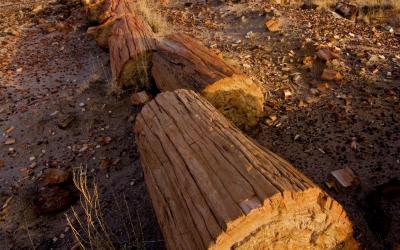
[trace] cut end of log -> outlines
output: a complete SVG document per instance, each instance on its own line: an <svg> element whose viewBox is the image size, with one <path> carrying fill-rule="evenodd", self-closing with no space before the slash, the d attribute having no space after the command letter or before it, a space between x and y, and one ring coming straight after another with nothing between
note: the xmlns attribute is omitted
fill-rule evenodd
<svg viewBox="0 0 400 250"><path fill-rule="evenodd" d="M263 112L264 96L260 86L245 76L237 75L233 75L232 77L228 77L218 81L208 86L202 91L202 95L215 107L236 125L242 128L247 126L250 127L256 125Z"/></svg>
<svg viewBox="0 0 400 250"><path fill-rule="evenodd" d="M210 249L238 249L242 250L251 249L333 249L359 249L359 245L353 238L352 224L348 219L342 207L335 201L325 194L318 188L314 188L299 192L289 192L279 193L264 201L264 206L254 209L243 218L238 219L239 226L233 228L221 236Z"/></svg>

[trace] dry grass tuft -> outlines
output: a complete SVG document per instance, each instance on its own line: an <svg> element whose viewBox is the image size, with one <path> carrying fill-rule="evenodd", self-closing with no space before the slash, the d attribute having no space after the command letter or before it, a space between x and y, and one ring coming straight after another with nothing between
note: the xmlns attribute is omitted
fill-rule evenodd
<svg viewBox="0 0 400 250"><path fill-rule="evenodd" d="M76 187L81 194L80 205L83 211L83 216L80 216L75 208L72 208L73 217L66 215L67 221L72 231L75 238L83 249L116 249L112 241L107 225L105 224L100 204L98 189L94 180L90 188L88 185L87 173L86 169L80 168L75 170L73 180ZM79 225L75 226L74 220Z"/></svg>
<svg viewBox="0 0 400 250"><path fill-rule="evenodd" d="M110 250L123 249L145 249L145 243L142 231L139 215L136 214L139 224L138 226L133 223L133 220L125 195L120 200L113 191L114 203L117 207L116 211L110 211L118 220L117 226L126 233L125 240L121 241L121 237L117 238L113 232L104 217L104 212L100 204L100 200L99 191L95 180L89 183L86 169L81 167L73 171L74 176L73 180L76 187L79 191L81 195L80 202L80 207L83 212L78 212L78 209L72 208L72 215L66 215L67 222L72 231L74 237L82 249Z"/></svg>
<svg viewBox="0 0 400 250"><path fill-rule="evenodd" d="M162 35L165 34L169 33L168 25L166 20L161 14L159 11L161 8L160 1L144 0L138 0L133 3L132 2L133 8L140 16L142 16L145 21L149 24L152 29L154 33Z"/></svg>

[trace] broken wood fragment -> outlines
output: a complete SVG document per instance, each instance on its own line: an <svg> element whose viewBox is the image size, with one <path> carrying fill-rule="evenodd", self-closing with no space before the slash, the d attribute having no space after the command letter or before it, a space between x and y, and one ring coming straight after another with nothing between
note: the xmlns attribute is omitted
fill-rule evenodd
<svg viewBox="0 0 400 250"><path fill-rule="evenodd" d="M358 249L358 245L352 236L352 225L342 207L290 164L272 152L263 148L246 136L224 117L208 102L193 91L183 90L162 93L145 105L137 117L134 131L147 186L168 249L306 249L312 246L316 249Z"/></svg>
<svg viewBox="0 0 400 250"><path fill-rule="evenodd" d="M355 189L360 186L360 181L359 179L350 168L345 168L343 169L339 169L331 172L330 174L329 181L326 183L329 188L333 188L337 191L348 191L354 189Z"/></svg>

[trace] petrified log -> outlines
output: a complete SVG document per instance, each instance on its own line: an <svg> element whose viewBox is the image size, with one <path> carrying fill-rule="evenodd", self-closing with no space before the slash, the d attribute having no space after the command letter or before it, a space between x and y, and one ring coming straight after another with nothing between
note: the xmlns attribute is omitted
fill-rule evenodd
<svg viewBox="0 0 400 250"><path fill-rule="evenodd" d="M156 98L144 106L137 118L134 131L147 186L168 249L354 249L359 246L352 236L352 225L342 207L290 164L275 154L261 147L235 127L208 102L193 91L183 90L158 94Z"/></svg>
<svg viewBox="0 0 400 250"><path fill-rule="evenodd" d="M189 36L182 34L172 34L161 39L157 45L157 51L153 53L152 66L152 75L155 81L157 87L161 92L170 91L177 89L189 89L203 94L210 102L239 127L252 126L256 124L263 111L264 96L260 86L245 76L236 68L228 64L210 50Z"/></svg>
<svg viewBox="0 0 400 250"><path fill-rule="evenodd" d="M143 89L149 82L151 58L152 51L155 49L155 38L150 26L142 20L139 16L133 15L124 15L116 20L109 33L108 41L110 52L110 61L112 70L113 82L113 87L120 88L134 86L137 91Z"/></svg>
<svg viewBox="0 0 400 250"><path fill-rule="evenodd" d="M111 29L113 25L118 19L125 18L126 15L130 16L132 15L136 15L131 6L132 3L126 0L97 0L96 2L92 3L86 5L87 14L90 21L95 22L100 24L100 25L89 28L87 32L88 34L93 36L100 47L108 49L108 39L110 35Z"/></svg>
<svg viewBox="0 0 400 250"><path fill-rule="evenodd" d="M85 8L88 19L91 23L96 24L103 24L109 20L118 18L126 14L130 15L135 13L132 8L132 1L126 0L81 0L81 1Z"/></svg>

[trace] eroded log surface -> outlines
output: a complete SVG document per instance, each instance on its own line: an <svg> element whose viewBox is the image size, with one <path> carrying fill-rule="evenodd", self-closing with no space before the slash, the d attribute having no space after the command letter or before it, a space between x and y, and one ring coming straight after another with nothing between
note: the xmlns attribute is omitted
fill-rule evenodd
<svg viewBox="0 0 400 250"><path fill-rule="evenodd" d="M161 229L168 249L356 249L357 245L352 236L352 226L342 207L286 161L268 150L262 148L234 126L208 102L193 91L179 90L160 94L155 99L144 106L136 121L135 134L145 175L145 179Z"/></svg>

